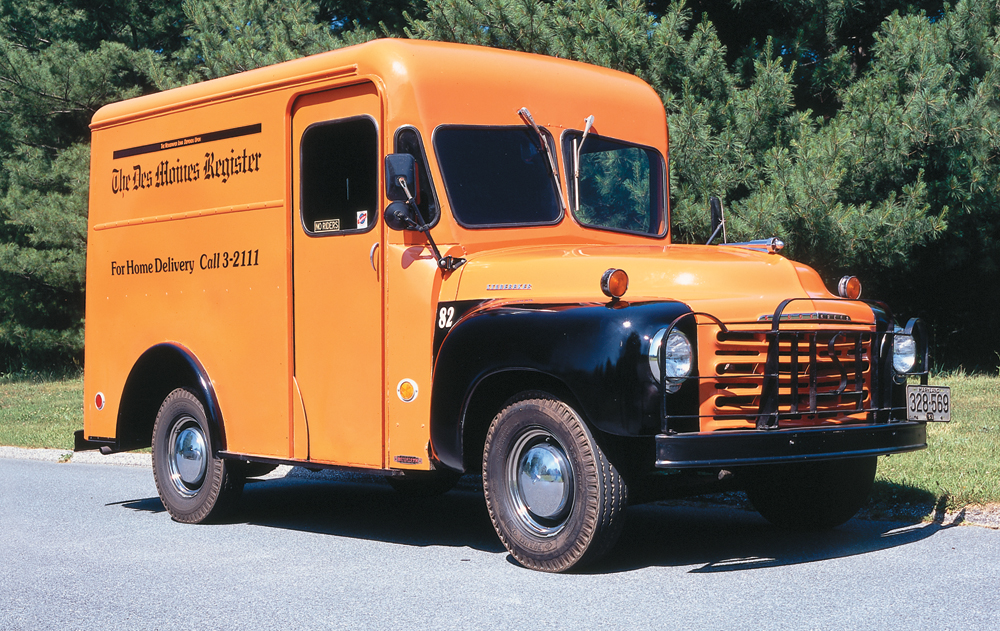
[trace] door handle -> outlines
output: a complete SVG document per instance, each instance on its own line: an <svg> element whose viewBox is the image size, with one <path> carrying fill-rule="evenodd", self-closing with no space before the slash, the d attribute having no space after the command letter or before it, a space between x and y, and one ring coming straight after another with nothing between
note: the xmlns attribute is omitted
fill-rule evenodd
<svg viewBox="0 0 1000 631"><path fill-rule="evenodd" d="M376 266L374 256L380 245L380 242L375 242L372 246L370 250L369 256L371 265L374 271L378 274L378 270Z"/></svg>

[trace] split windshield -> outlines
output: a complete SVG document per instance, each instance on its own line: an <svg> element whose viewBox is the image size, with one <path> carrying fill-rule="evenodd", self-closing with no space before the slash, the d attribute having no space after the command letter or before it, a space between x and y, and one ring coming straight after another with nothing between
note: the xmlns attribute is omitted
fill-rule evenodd
<svg viewBox="0 0 1000 631"><path fill-rule="evenodd" d="M530 127L498 127L442 126L435 131L433 141L451 208L458 222L465 227L492 227L554 224L561 220L563 212L547 156L541 151L538 134ZM593 228L658 236L665 234L665 169L662 157L656 150L600 137L592 133L587 136L580 152L579 179L574 178L574 154L582 136L582 132L570 131L562 136L564 164L570 206L580 224ZM554 155L554 143L548 131L542 128L541 132Z"/></svg>

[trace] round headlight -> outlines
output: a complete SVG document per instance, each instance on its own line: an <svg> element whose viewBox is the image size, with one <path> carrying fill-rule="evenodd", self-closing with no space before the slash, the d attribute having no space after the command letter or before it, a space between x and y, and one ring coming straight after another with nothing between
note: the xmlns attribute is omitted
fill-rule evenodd
<svg viewBox="0 0 1000 631"><path fill-rule="evenodd" d="M686 335L679 330L675 329L670 332L665 343L665 370L667 381L673 383L678 389L681 382L692 373L693 355L692 347ZM653 376L658 383L661 379L658 354L667 329L660 329L651 340L648 355L650 369Z"/></svg>
<svg viewBox="0 0 1000 631"><path fill-rule="evenodd" d="M894 336L893 343L893 367L896 373L901 374L907 373L913 369L916 363L917 357L916 342L912 336L902 334L902 329L897 329Z"/></svg>

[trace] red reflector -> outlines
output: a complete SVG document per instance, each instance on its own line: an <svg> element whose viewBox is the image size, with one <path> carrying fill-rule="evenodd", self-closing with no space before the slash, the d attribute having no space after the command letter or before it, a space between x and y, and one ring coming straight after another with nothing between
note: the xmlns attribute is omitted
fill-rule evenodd
<svg viewBox="0 0 1000 631"><path fill-rule="evenodd" d="M98 410L102 410L105 404L105 398L103 393L98 392L95 396L95 405Z"/></svg>

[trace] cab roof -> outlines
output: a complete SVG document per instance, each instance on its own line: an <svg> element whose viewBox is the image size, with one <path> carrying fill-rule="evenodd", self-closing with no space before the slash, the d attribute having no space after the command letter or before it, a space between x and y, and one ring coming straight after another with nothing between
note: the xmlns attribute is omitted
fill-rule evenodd
<svg viewBox="0 0 1000 631"><path fill-rule="evenodd" d="M632 75L596 66L556 58L469 45L401 39L382 39L111 104L98 110L90 124L93 131L175 111L277 90L308 91L313 84L320 90L324 84L354 76L376 81L384 89L390 110L437 114L457 123L476 123L475 112L487 120L494 110L508 112L510 103L497 103L496 94L508 94L522 105L540 102L563 103L585 101L589 106L649 125L649 107L658 108L662 118L662 103L650 86ZM459 113L467 120L457 120L453 114Z"/></svg>

